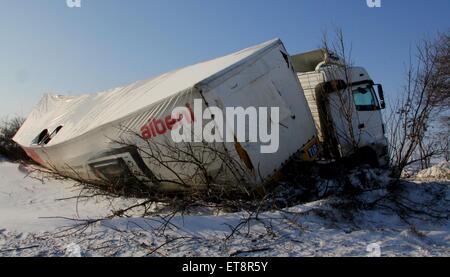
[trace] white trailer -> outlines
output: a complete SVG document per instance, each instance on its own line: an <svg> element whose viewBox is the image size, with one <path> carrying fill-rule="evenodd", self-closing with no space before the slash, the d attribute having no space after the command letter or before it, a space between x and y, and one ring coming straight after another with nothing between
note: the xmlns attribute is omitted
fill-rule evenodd
<svg viewBox="0 0 450 277"><path fill-rule="evenodd" d="M381 84L377 86L363 67L350 67L342 62L342 59L327 51L320 49L310 52L292 56L293 64L301 84L311 111L323 150L325 158L338 158L354 156L374 166L387 166L389 161L388 145L381 110L385 108L384 95ZM374 90L375 85L378 89L378 97Z"/></svg>
<svg viewBox="0 0 450 277"><path fill-rule="evenodd" d="M117 141L127 141L139 145L142 139L154 144L161 142L173 142L170 129L174 128L171 119L172 111L176 108L192 105L196 99L200 99L204 110L214 106L224 110L228 107L278 107L280 119L279 138L279 149L273 153L261 153L262 142L227 142L225 148L229 156L237 158L245 170L251 183L262 184L271 179L294 155L301 155L305 160L314 158L315 153L316 131L311 113L289 56L281 41L277 39L223 57L194 65L123 87L95 94L72 96L46 95L34 109L14 139L39 164L72 177L96 181L107 179L116 180L135 172L150 184L162 189L180 189L170 181L177 178L176 174L192 170L181 162L173 164L168 169L156 165L137 147L125 147ZM168 182L152 184L155 176ZM212 172L221 166L219 160L217 165L207 168ZM130 135L130 130L139 135L139 139Z"/></svg>

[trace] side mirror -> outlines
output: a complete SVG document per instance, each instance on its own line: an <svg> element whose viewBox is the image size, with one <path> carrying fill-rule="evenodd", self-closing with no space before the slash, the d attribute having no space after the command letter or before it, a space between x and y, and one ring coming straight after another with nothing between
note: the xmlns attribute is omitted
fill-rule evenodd
<svg viewBox="0 0 450 277"><path fill-rule="evenodd" d="M386 107L385 101L383 88L381 84L378 84L377 86L378 90L378 94L379 96L381 109L385 109Z"/></svg>

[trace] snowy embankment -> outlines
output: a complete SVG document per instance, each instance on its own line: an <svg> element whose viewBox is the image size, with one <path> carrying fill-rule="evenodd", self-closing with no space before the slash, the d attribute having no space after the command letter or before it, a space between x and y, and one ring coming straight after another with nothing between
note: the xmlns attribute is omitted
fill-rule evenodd
<svg viewBox="0 0 450 277"><path fill-rule="evenodd" d="M434 180L449 180L450 182L450 163L448 162L442 162L437 165L427 169L418 172L415 178L419 180L429 180L427 181Z"/></svg>
<svg viewBox="0 0 450 277"><path fill-rule="evenodd" d="M256 218L244 213L231 214L206 212L202 214L176 216L169 222L165 220L163 215L149 218L122 218L101 220L85 229L68 229L63 227L74 226L76 222L62 218L92 219L105 217L114 209L133 205L137 199L115 199L100 197L79 201L74 198L81 192L72 181L31 179L20 165L0 161L0 256L202 256L364 256L368 255L399 256L450 256L450 226L447 212L450 200L449 183L445 181L426 183L404 182L402 186L403 203L421 203L436 218L418 214L410 220L405 220L400 213L395 212L391 202L384 199L389 192L381 190L367 192L361 197L381 204L372 209L351 210L345 206L345 201L334 197L278 211L261 213ZM440 194L441 200L437 202L429 196ZM433 207L428 206L433 202Z"/></svg>

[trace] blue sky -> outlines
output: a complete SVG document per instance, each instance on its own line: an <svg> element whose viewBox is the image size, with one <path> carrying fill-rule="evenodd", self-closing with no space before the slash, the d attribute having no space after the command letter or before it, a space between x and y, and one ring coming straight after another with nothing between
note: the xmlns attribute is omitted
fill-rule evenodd
<svg viewBox="0 0 450 277"><path fill-rule="evenodd" d="M424 37L433 37L437 32L450 29L450 0L382 0L382 8L368 9L365 0L156 0L81 0L82 8L71 9L66 6L66 0L0 0L0 117L16 115L26 116L44 93L76 94L97 92L163 73L177 68L213 58L277 37L281 38L291 54L311 50L320 46L324 31L331 33L337 27L342 28L348 42L352 47L352 58L358 64L367 68L375 81L383 83L387 94L393 95L400 89L409 55L409 47Z"/></svg>

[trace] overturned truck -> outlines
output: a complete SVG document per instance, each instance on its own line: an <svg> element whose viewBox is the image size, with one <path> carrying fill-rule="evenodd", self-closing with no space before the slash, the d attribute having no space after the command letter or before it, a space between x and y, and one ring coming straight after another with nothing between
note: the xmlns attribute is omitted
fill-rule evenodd
<svg viewBox="0 0 450 277"><path fill-rule="evenodd" d="M192 188L200 188L206 184L233 185L240 184L261 185L273 179L285 163L294 157L306 160L315 159L318 149L315 125L308 104L288 53L280 40L276 39L214 60L193 65L123 87L95 94L72 96L46 95L34 109L14 138L32 159L41 165L66 176L91 182L130 183L139 183L158 190L180 190ZM240 112L241 118L228 115L229 110Z"/></svg>

